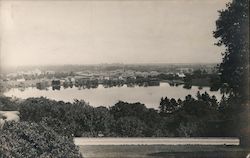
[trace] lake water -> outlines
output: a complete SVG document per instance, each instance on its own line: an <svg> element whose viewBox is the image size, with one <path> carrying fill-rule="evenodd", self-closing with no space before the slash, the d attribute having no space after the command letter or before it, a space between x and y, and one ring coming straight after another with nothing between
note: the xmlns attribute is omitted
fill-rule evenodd
<svg viewBox="0 0 250 158"><path fill-rule="evenodd" d="M144 103L147 107L156 108L159 106L160 101L161 97L165 97L178 99L179 98L184 99L186 95L190 94L195 97L198 91L202 93L205 91L211 95L215 95L219 101L221 97L220 91L211 92L209 87L204 87L200 91L197 86L194 86L190 89L184 89L182 85L175 87L170 86L168 83L160 83L160 85L158 86L141 87L137 86L133 87L128 87L125 85L121 87L114 87L106 88L102 85L100 85L96 88L92 89L79 89L78 87L66 88L61 87L61 90L52 90L52 87L50 87L46 90L38 90L40 89L30 87L23 90L16 88L11 89L3 94L6 96L15 97L25 99L31 97L39 97L43 96L52 99L56 100L60 100L68 102L72 102L76 99L80 100L84 100L94 107L101 106L111 106L118 102L119 100L124 101L131 103L138 102Z"/></svg>

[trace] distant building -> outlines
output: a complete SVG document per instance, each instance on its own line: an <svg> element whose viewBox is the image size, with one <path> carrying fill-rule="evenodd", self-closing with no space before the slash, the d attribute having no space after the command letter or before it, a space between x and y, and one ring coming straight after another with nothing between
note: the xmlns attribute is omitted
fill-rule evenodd
<svg viewBox="0 0 250 158"><path fill-rule="evenodd" d="M55 74L55 71L53 71L47 70L49 71L45 71L45 74Z"/></svg>
<svg viewBox="0 0 250 158"><path fill-rule="evenodd" d="M176 75L181 78L182 78L186 77L184 73L177 73Z"/></svg>
<svg viewBox="0 0 250 158"><path fill-rule="evenodd" d="M105 80L110 80L110 77L109 76L105 76L104 79Z"/></svg>
<svg viewBox="0 0 250 158"><path fill-rule="evenodd" d="M15 80L18 82L24 82L26 80L23 78Z"/></svg>
<svg viewBox="0 0 250 158"><path fill-rule="evenodd" d="M82 77L85 78L89 78L89 79L95 76L94 75L93 73L85 72L76 72L77 75Z"/></svg>
<svg viewBox="0 0 250 158"><path fill-rule="evenodd" d="M151 71L150 74L151 76L155 76L159 75L159 72L155 71Z"/></svg>
<svg viewBox="0 0 250 158"><path fill-rule="evenodd" d="M191 68L178 68L180 69L176 69L181 73L192 73L193 71L193 69Z"/></svg>
<svg viewBox="0 0 250 158"><path fill-rule="evenodd" d="M118 78L119 80L123 80L125 79L121 76L119 76Z"/></svg>

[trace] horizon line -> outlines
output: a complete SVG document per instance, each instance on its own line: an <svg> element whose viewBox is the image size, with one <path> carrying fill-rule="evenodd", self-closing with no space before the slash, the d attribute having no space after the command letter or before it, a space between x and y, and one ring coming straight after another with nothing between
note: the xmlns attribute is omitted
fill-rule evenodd
<svg viewBox="0 0 250 158"><path fill-rule="evenodd" d="M185 63L155 63L151 62L153 63L97 63L89 64L91 63L85 64L47 64L31 65L7 65L3 66L3 65L0 67L5 68L9 68L26 67L38 67L55 66L90 66L107 65L178 65L176 64L183 65L193 65L198 64L202 65L211 64L218 64L221 62L204 62L203 64L203 62Z"/></svg>

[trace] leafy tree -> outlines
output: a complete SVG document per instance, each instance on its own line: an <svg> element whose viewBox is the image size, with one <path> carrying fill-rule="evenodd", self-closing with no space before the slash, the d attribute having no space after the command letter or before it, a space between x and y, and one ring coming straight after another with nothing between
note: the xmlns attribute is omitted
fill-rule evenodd
<svg viewBox="0 0 250 158"><path fill-rule="evenodd" d="M117 119L121 117L124 117L129 116L138 117L139 119L143 119L145 111L146 113L147 111L147 109L145 105L138 102L136 103L129 103L121 101L119 101L119 102L115 104L115 105L110 108L110 113L115 117L113 118Z"/></svg>
<svg viewBox="0 0 250 158"><path fill-rule="evenodd" d="M105 136L112 136L111 129L112 128L113 128L115 121L113 117L110 113L108 109L109 108L103 107L96 107L98 108L94 108L93 115L93 131L103 134Z"/></svg>
<svg viewBox="0 0 250 158"><path fill-rule="evenodd" d="M162 136L162 132L160 131L162 131L159 126L162 119L157 110L152 108L149 108L147 112L144 113L143 122L147 125L147 129L145 131L145 136L147 137L158 136Z"/></svg>
<svg viewBox="0 0 250 158"><path fill-rule="evenodd" d="M221 81L224 87L224 91L229 94L230 98L228 101L228 107L224 109L224 113L226 117L225 120L232 120L230 124L235 129L239 129L238 134L245 136L242 140L243 144L247 144L250 145L248 141L250 141L249 134L249 105L248 101L249 93L249 83L248 85L249 77L249 13L249 0L233 0L232 2L227 4L227 9L219 11L220 15L218 20L216 22L216 29L214 32L214 37L219 39L217 45L220 46L224 45L227 48L223 54L223 60L219 67ZM239 121L241 125L239 128ZM238 106L235 108L236 104Z"/></svg>
<svg viewBox="0 0 250 158"><path fill-rule="evenodd" d="M226 49L224 53L222 53L223 57L223 61L219 66L219 70L221 74L221 79L222 83L227 83L227 93L231 94L240 98L246 101L248 94L248 88L247 90L248 82L248 73L249 51L249 4L249 0L233 0L232 3L227 3L227 9L219 11L220 15L218 20L216 22L216 31L214 31L214 37L219 39L217 45L220 46L225 45Z"/></svg>
<svg viewBox="0 0 250 158"><path fill-rule="evenodd" d="M162 114L166 112L166 110L164 102L164 98L162 97L160 101L159 112Z"/></svg>
<svg viewBox="0 0 250 158"><path fill-rule="evenodd" d="M165 99L161 98L159 109L160 109L160 113L164 115L165 114L169 114L174 112L177 108L178 103L176 101L174 98L172 98L169 100L166 96Z"/></svg>
<svg viewBox="0 0 250 158"><path fill-rule="evenodd" d="M50 100L42 97L40 98L31 98L27 99L23 102L20 105L20 115L21 121L29 121L36 122L38 123L42 121L46 123L58 132L56 129L58 129L53 122L57 122L56 124L59 126L65 127L58 133L62 133L69 136L80 136L85 132L90 132L92 127L93 110L94 108L90 106L85 102L76 100L73 104L60 101L56 102L58 101Z"/></svg>
<svg viewBox="0 0 250 158"><path fill-rule="evenodd" d="M67 137L61 136L43 124L23 122L16 123L12 122L7 122L4 126L0 133L0 157L24 157L28 158L41 157L66 158L64 157L80 158L82 157L77 148L74 144L72 139L70 139Z"/></svg>
<svg viewBox="0 0 250 158"><path fill-rule="evenodd" d="M184 79L184 83L183 88L187 89L191 89L192 87L192 75L189 75L187 74Z"/></svg>

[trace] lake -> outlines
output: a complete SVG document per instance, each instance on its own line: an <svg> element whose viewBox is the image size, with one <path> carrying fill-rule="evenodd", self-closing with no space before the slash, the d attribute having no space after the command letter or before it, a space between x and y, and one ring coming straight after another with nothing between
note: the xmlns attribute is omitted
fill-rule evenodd
<svg viewBox="0 0 250 158"><path fill-rule="evenodd" d="M112 87L106 88L102 85L100 85L96 88L90 89L79 89L78 87L66 88L61 87L61 90L52 90L52 87L50 87L46 90L40 90L36 88L32 87L26 88L22 90L18 88L13 88L8 91L4 93L5 96L14 97L25 99L31 97L39 97L43 96L52 99L57 100L61 100L67 102L73 102L74 99L83 100L90 103L90 105L95 107L100 106L107 106L105 107L111 106L118 102L119 100L124 101L131 103L138 102L144 103L148 108L158 108L160 101L161 97L165 97L178 99L179 98L184 99L186 95L190 94L195 97L198 91L201 93L205 92L205 91L211 95L215 95L219 101L222 96L219 91L210 91L210 87L204 87L200 90L198 86L194 86L190 89L184 89L183 85L175 86L171 86L167 83L161 82L159 86L155 86L141 87L137 86L133 87L127 87L125 84L121 87Z"/></svg>

